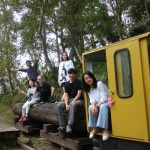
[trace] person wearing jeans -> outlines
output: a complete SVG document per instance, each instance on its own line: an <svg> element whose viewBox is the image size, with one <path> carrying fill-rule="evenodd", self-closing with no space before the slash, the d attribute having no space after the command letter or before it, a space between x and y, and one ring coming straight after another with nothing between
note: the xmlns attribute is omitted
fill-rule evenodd
<svg viewBox="0 0 150 150"><path fill-rule="evenodd" d="M102 81L97 81L95 77L90 71L86 71L82 76L82 80L83 88L88 94L90 100L89 113L89 121L88 126L93 129L92 130L90 133L89 137L90 139L94 138L95 134L99 131L100 127L103 130L102 139L104 141L108 139L109 138L108 123L108 119L110 108L108 107L110 107L108 103L109 94L108 92L108 88L104 85Z"/></svg>
<svg viewBox="0 0 150 150"><path fill-rule="evenodd" d="M83 103L82 88L81 83L82 82L77 79L76 78L76 72L74 68L72 68L68 70L68 74L70 79L65 85L65 89L64 100L66 101L59 102L57 106L57 110L59 118L59 126L58 130L65 130L65 128L67 133L72 132L72 125L74 124L74 120L76 112L79 106L80 107ZM64 114L64 110L65 110L69 111L69 115L68 122L67 124L66 122ZM67 128L66 126L67 125Z"/></svg>

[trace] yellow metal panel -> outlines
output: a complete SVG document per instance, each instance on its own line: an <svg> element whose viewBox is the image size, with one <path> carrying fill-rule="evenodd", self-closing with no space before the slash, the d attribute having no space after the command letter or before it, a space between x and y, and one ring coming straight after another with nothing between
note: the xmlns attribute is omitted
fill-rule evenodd
<svg viewBox="0 0 150 150"><path fill-rule="evenodd" d="M142 65L143 79L144 83L145 99L146 103L147 117L148 125L149 141L150 139L150 68L148 60L150 59L149 57L148 59L148 44L150 44L150 36L147 36L149 37L140 40L140 45L141 53L140 51L141 55Z"/></svg>
<svg viewBox="0 0 150 150"><path fill-rule="evenodd" d="M84 101L86 113L86 119L87 129L88 133L90 130L88 126L88 109L89 105L88 102L88 97L86 93L84 91ZM82 64L83 74L86 70L85 61L84 55L82 55Z"/></svg>
<svg viewBox="0 0 150 150"><path fill-rule="evenodd" d="M108 74L109 88L110 91L114 92L113 99L114 97L115 103L111 108L112 126L112 134L115 136L130 138L146 140L147 142L148 138L148 134L147 121L145 106L145 99L143 83L142 69L141 62L139 42L138 39L137 40L133 40L109 47L106 51L107 63ZM114 54L116 50L122 49L123 48L128 48L130 52L131 62L132 75L133 87L133 93L132 97L123 99L118 97L116 89L116 87L114 61Z"/></svg>

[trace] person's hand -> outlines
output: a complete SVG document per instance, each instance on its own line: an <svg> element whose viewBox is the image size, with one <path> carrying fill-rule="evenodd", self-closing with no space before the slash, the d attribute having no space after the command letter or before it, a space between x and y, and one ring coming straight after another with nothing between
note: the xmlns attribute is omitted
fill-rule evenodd
<svg viewBox="0 0 150 150"><path fill-rule="evenodd" d="M40 92L37 92L38 97L40 94Z"/></svg>
<svg viewBox="0 0 150 150"><path fill-rule="evenodd" d="M38 54L41 55L42 51L39 51Z"/></svg>
<svg viewBox="0 0 150 150"><path fill-rule="evenodd" d="M20 90L21 95L22 94L24 94L26 93L22 90Z"/></svg>
<svg viewBox="0 0 150 150"><path fill-rule="evenodd" d="M92 112L93 115L96 116L98 115L98 112Z"/></svg>
<svg viewBox="0 0 150 150"><path fill-rule="evenodd" d="M12 68L9 69L13 72L14 70L13 66Z"/></svg>
<svg viewBox="0 0 150 150"><path fill-rule="evenodd" d="M66 105L66 110L69 111L70 109L70 105Z"/></svg>
<svg viewBox="0 0 150 150"><path fill-rule="evenodd" d="M98 109L95 105L92 109L92 113L94 116L98 115Z"/></svg>

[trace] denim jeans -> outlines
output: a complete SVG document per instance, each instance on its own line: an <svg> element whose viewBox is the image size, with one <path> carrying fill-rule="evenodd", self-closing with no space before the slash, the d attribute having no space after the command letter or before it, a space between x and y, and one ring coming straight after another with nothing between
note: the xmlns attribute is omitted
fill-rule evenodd
<svg viewBox="0 0 150 150"><path fill-rule="evenodd" d="M83 104L83 100L78 100L74 102L71 104L71 107L69 111L69 116L68 123L69 125L73 125L74 124L74 120L75 114L78 108L79 107ZM63 126L66 125L66 119L65 121L64 110L66 109L66 105L64 100L63 102L58 103L57 107L57 111L59 116L59 126ZM73 99L74 98L70 99L69 98L69 103L71 103Z"/></svg>
<svg viewBox="0 0 150 150"><path fill-rule="evenodd" d="M97 116L94 116L92 113L92 105L89 106L89 124L88 122L89 127L98 127L106 129L108 129L108 120L109 110L110 108L108 103L102 103L104 104L100 105L99 110L99 112Z"/></svg>

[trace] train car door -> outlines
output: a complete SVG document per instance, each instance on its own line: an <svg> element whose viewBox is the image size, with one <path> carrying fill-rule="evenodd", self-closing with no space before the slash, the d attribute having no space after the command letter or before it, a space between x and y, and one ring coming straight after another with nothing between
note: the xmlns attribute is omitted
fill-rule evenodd
<svg viewBox="0 0 150 150"><path fill-rule="evenodd" d="M136 40L129 40L126 42L118 43L108 47L106 50L107 68L109 85L109 89L112 97L115 101L114 105L111 106L111 110L112 130L112 135L116 137L122 137L131 139L148 140L148 135L147 118L146 113L145 98L143 84L143 79L141 61L139 41L139 39L134 39Z"/></svg>

